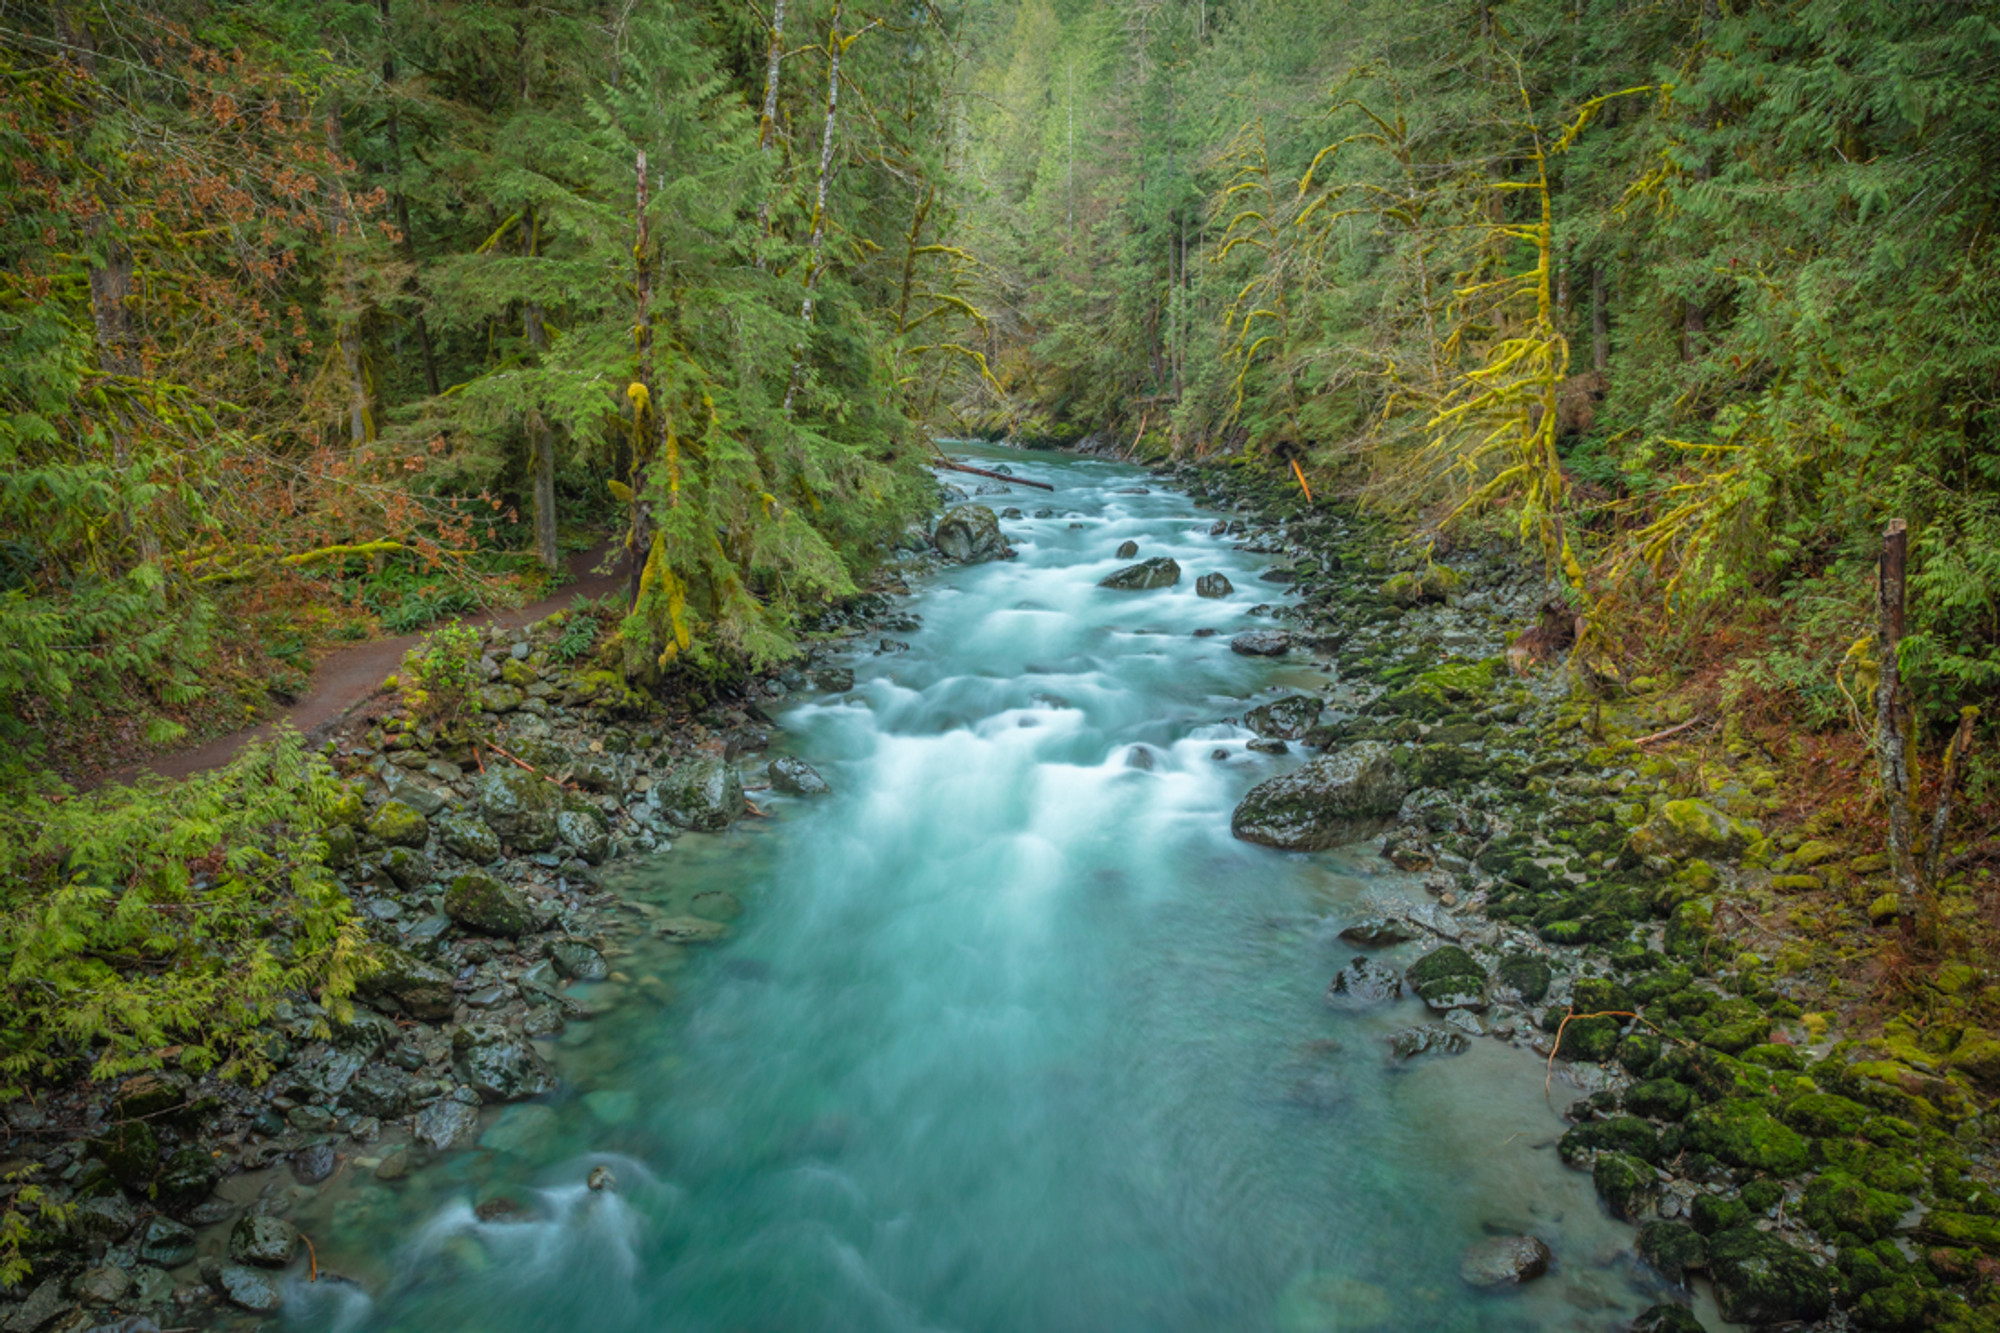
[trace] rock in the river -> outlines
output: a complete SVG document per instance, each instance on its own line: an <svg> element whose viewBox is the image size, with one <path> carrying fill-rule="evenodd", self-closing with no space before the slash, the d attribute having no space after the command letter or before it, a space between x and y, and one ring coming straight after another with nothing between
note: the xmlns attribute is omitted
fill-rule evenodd
<svg viewBox="0 0 2000 1333"><path fill-rule="evenodd" d="M1171 557L1156 557L1121 569L1099 581L1098 586L1116 590L1149 590L1172 586L1180 580L1181 568Z"/></svg>
<svg viewBox="0 0 2000 1333"><path fill-rule="evenodd" d="M1195 588L1197 595L1207 598L1222 598L1234 592L1233 586L1228 578L1220 572L1212 572L1197 577Z"/></svg>
<svg viewBox="0 0 2000 1333"><path fill-rule="evenodd" d="M1425 1054L1454 1055L1469 1049L1470 1039L1464 1032L1435 1025L1419 1025L1399 1031L1388 1039L1391 1050L1397 1059L1408 1060Z"/></svg>
<svg viewBox="0 0 2000 1333"><path fill-rule="evenodd" d="M1329 1002L1380 1003L1400 997L1403 983L1395 970L1363 956L1357 956L1337 973L1327 988L1326 997Z"/></svg>
<svg viewBox="0 0 2000 1333"><path fill-rule="evenodd" d="M961 505L946 513L939 522L933 536L934 545L946 557L960 563L977 563L1001 559L1007 554L1007 547L997 516L992 509L981 505Z"/></svg>
<svg viewBox="0 0 2000 1333"><path fill-rule="evenodd" d="M603 955L596 949L580 941L563 939L551 946L550 957L556 971L565 978L586 981L600 980L608 976L608 965Z"/></svg>
<svg viewBox="0 0 2000 1333"><path fill-rule="evenodd" d="M1285 754L1289 752L1289 746L1286 741L1273 737L1259 737L1246 742L1245 748L1253 752L1269 754Z"/></svg>
<svg viewBox="0 0 2000 1333"><path fill-rule="evenodd" d="M444 815L435 824L440 844L448 850L476 864L485 865L497 860L501 853L500 838L476 814L463 813Z"/></svg>
<svg viewBox="0 0 2000 1333"><path fill-rule="evenodd" d="M1653 1220L1641 1227L1635 1248L1640 1257L1650 1264L1672 1283L1684 1284L1688 1270L1704 1268L1707 1261L1707 1246L1705 1238L1691 1226L1681 1222Z"/></svg>
<svg viewBox="0 0 2000 1333"><path fill-rule="evenodd" d="M482 1023L459 1026L452 1034L453 1070L484 1101L490 1103L522 1100L549 1092L557 1086L557 1077L532 1047L500 1024Z"/></svg>
<svg viewBox="0 0 2000 1333"><path fill-rule="evenodd" d="M228 1264L221 1267L216 1277L216 1285L230 1302L244 1309L265 1314L274 1312L282 1306L282 1295L277 1285L257 1270L240 1264Z"/></svg>
<svg viewBox="0 0 2000 1333"><path fill-rule="evenodd" d="M1261 737L1272 737L1289 740L1301 739L1316 723L1325 705L1318 697L1294 693L1250 710L1244 715L1243 724Z"/></svg>
<svg viewBox="0 0 2000 1333"><path fill-rule="evenodd" d="M331 1144L310 1144L292 1155L291 1166L293 1175L302 1184L313 1185L328 1178L338 1166L338 1157Z"/></svg>
<svg viewBox="0 0 2000 1333"><path fill-rule="evenodd" d="M1137 556L1139 549L1138 543L1133 540L1126 540L1115 550L1115 558L1130 559Z"/></svg>
<svg viewBox="0 0 2000 1333"><path fill-rule="evenodd" d="M275 1268L287 1265L299 1243L298 1231L290 1222L280 1218L251 1213L240 1218L230 1232L228 1243L229 1256L233 1261Z"/></svg>
<svg viewBox="0 0 2000 1333"><path fill-rule="evenodd" d="M1231 831L1239 839L1290 850L1322 850L1372 835L1397 813L1405 792L1405 780L1383 744L1370 741L1315 759L1293 771L1271 778L1252 789L1232 814Z"/></svg>
<svg viewBox="0 0 2000 1333"><path fill-rule="evenodd" d="M1628 1328L1628 1333L1705 1333L1705 1327L1687 1307L1675 1304L1661 1303L1648 1308L1632 1321Z"/></svg>
<svg viewBox="0 0 2000 1333"><path fill-rule="evenodd" d="M1235 635L1230 642L1230 649L1239 654L1251 656L1278 656L1287 653L1291 647L1290 635L1282 631L1251 631Z"/></svg>
<svg viewBox="0 0 2000 1333"><path fill-rule="evenodd" d="M1546 1274L1553 1257L1546 1243L1534 1236L1519 1235L1488 1238L1467 1248L1461 1260L1460 1277L1470 1285L1485 1288L1516 1286Z"/></svg>
<svg viewBox="0 0 2000 1333"><path fill-rule="evenodd" d="M665 818L677 826L699 832L720 832L744 814L747 808L744 791L733 767L718 758L694 757L682 760L657 779L650 795Z"/></svg>
<svg viewBox="0 0 2000 1333"><path fill-rule="evenodd" d="M1340 939L1361 948L1385 948L1421 937L1422 932L1414 923L1402 917L1370 915L1346 927L1339 932Z"/></svg>
<svg viewBox="0 0 2000 1333"><path fill-rule="evenodd" d="M1732 1323L1758 1325L1814 1320L1825 1314L1830 1307L1830 1280L1807 1255L1771 1234L1746 1226L1720 1232L1709 1238L1709 1269L1721 1315Z"/></svg>
<svg viewBox="0 0 2000 1333"><path fill-rule="evenodd" d="M519 890L482 871L473 871L455 877L443 897L443 910L455 923L485 934L514 938L528 932L532 924L526 896Z"/></svg>
<svg viewBox="0 0 2000 1333"><path fill-rule="evenodd" d="M478 1108L448 1097L435 1103L417 1115L414 1125L415 1138L437 1151L444 1151L470 1136L478 1125Z"/></svg>
<svg viewBox="0 0 2000 1333"><path fill-rule="evenodd" d="M556 846L558 838L555 816L560 805L558 788L517 766L496 764L474 782L482 819L503 843L517 851L548 851Z"/></svg>
<svg viewBox="0 0 2000 1333"><path fill-rule="evenodd" d="M810 796L826 794L831 791L830 785L808 762L794 756L781 756L769 762L767 774L773 788L784 793L797 796Z"/></svg>

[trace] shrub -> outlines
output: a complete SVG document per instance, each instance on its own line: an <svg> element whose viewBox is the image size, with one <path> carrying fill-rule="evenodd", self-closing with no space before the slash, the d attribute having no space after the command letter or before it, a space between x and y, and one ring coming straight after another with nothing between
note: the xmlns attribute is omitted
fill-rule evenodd
<svg viewBox="0 0 2000 1333"><path fill-rule="evenodd" d="M478 664L479 636L470 626L456 624L442 627L426 637L422 643L405 654L402 671L396 681L405 703L421 720L433 723L449 723L461 716L479 683Z"/></svg>

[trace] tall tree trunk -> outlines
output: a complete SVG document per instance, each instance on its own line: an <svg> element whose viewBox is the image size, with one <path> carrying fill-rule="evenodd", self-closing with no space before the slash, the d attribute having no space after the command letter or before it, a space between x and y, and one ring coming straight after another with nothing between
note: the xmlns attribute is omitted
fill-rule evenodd
<svg viewBox="0 0 2000 1333"><path fill-rule="evenodd" d="M528 411L526 428L532 486L535 548L538 559L552 572L559 567L555 478L555 436L537 403ZM548 344L542 307L531 299L523 305L523 336L538 363ZM524 249L531 259L538 249L538 224L532 207L528 208L523 219Z"/></svg>
<svg viewBox="0 0 2000 1333"><path fill-rule="evenodd" d="M847 46L854 38L843 39L840 34L842 0L836 0L831 19L828 47L829 63L828 91L814 207L808 245L808 254L800 316L802 329L783 402L783 414L790 417L804 374L808 332L813 322L816 288L822 262L826 224L826 208L835 147L841 59Z"/></svg>
<svg viewBox="0 0 2000 1333"><path fill-rule="evenodd" d="M786 0L775 0L767 53L766 78L760 123L759 152L770 152L775 139L775 121L779 93ZM759 239L769 236L771 221L771 201L768 188L758 203ZM761 252L753 262L760 271L764 266L765 260Z"/></svg>
<svg viewBox="0 0 2000 1333"><path fill-rule="evenodd" d="M400 178L401 162L399 113L395 100L396 72L390 26L390 0L379 0L384 46L382 78L390 100L387 122L391 171ZM442 391L435 353L426 317L419 303L411 321L418 338L427 390L433 398ZM417 259L406 196L399 188L392 196L392 205L401 239L400 247L411 270L410 284L421 302L421 289L416 277Z"/></svg>
<svg viewBox="0 0 2000 1333"><path fill-rule="evenodd" d="M1592 312L1592 357L1594 370L1601 375L1607 371L1610 346L1608 306L1604 264L1600 262L1592 266L1591 290Z"/></svg>
<svg viewBox="0 0 2000 1333"><path fill-rule="evenodd" d="M1905 939L1914 942L1929 929L1929 903L1918 872L1912 827L1913 775L1910 760L1910 721L1897 658L1905 624L1907 526L1904 519L1892 519L1884 535L1878 569L1876 650L1879 661L1877 704L1876 748L1887 816L1892 871L1897 885L1899 926Z"/></svg>
<svg viewBox="0 0 2000 1333"><path fill-rule="evenodd" d="M653 540L650 505L645 493L647 468L650 462L650 424L657 416L654 395L653 341L650 308L652 297L652 262L647 224L648 180L646 155L642 149L636 155L636 237L633 251L636 265L635 302L636 383L639 392L632 396L634 408L631 479L631 515L627 541L628 555L628 603L637 608L643 573Z"/></svg>
<svg viewBox="0 0 2000 1333"><path fill-rule="evenodd" d="M338 273L342 296L337 322L336 336L343 363L348 393L346 413L350 444L361 445L373 438L373 422L369 409L360 319L361 301L353 261L345 249L355 240L356 230L349 206L344 179L335 178L331 194L334 217L334 265ZM326 143L337 173L345 174L339 106L335 104L327 113L325 123Z"/></svg>

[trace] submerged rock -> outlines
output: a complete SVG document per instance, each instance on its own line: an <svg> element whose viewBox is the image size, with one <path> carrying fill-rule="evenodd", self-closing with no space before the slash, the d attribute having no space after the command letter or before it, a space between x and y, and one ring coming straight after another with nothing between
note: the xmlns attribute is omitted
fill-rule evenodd
<svg viewBox="0 0 2000 1333"><path fill-rule="evenodd" d="M767 775L772 787L781 792L797 796L812 796L830 793L831 787L817 771L804 760L793 756L781 756L769 762Z"/></svg>
<svg viewBox="0 0 2000 1333"><path fill-rule="evenodd" d="M1171 586L1179 582L1181 574L1180 566L1169 557L1156 557L1119 570L1099 581L1098 586L1116 590L1151 590Z"/></svg>
<svg viewBox="0 0 2000 1333"><path fill-rule="evenodd" d="M1242 655L1257 656L1280 656L1290 651L1291 637L1283 631L1250 631L1234 636L1230 642L1231 650Z"/></svg>
<svg viewBox="0 0 2000 1333"><path fill-rule="evenodd" d="M448 1097L433 1104L417 1115L413 1128L417 1140L441 1152L470 1137L478 1127L478 1109L474 1106ZM393 1153L383 1161L385 1167L397 1156Z"/></svg>
<svg viewBox="0 0 2000 1333"><path fill-rule="evenodd" d="M299 1243L297 1228L284 1219L256 1214L247 1214L238 1220L229 1235L228 1250L231 1259L240 1263L251 1263L266 1267L282 1267L289 1262Z"/></svg>
<svg viewBox="0 0 2000 1333"><path fill-rule="evenodd" d="M1393 1055L1400 1060L1409 1060L1426 1054L1455 1055L1470 1049L1470 1039L1463 1031L1428 1024L1407 1028L1392 1035L1388 1040Z"/></svg>
<svg viewBox="0 0 2000 1333"><path fill-rule="evenodd" d="M996 513L984 505L961 505L951 510L941 518L933 535L933 543L942 555L957 562L967 564L985 562L1005 558L1007 547Z"/></svg>
<svg viewBox="0 0 2000 1333"><path fill-rule="evenodd" d="M1252 709L1244 715L1243 724L1259 736L1291 740L1301 739L1316 723L1324 707L1323 701L1315 696L1293 694Z"/></svg>
<svg viewBox="0 0 2000 1333"><path fill-rule="evenodd" d="M1405 793L1404 779L1386 747L1378 742L1363 742L1333 755L1320 757L1291 772L1270 779L1252 789L1232 814L1231 831L1239 839L1287 850L1323 850L1372 835L1397 813Z"/></svg>
<svg viewBox="0 0 2000 1333"><path fill-rule="evenodd" d="M1545 1275L1554 1256L1547 1244L1535 1236L1518 1235L1491 1238L1475 1243L1465 1251L1460 1264L1460 1277L1470 1285L1481 1287L1502 1287L1519 1285Z"/></svg>
<svg viewBox="0 0 2000 1333"><path fill-rule="evenodd" d="M1327 988L1326 997L1329 1002L1347 1001L1360 1004L1374 1004L1396 999L1401 995L1402 981L1394 969L1358 955L1336 974Z"/></svg>
<svg viewBox="0 0 2000 1333"><path fill-rule="evenodd" d="M1817 1319L1830 1308L1830 1280L1807 1255L1769 1233L1745 1226L1721 1232L1709 1238L1709 1266L1718 1305L1725 1321L1757 1325Z"/></svg>
<svg viewBox="0 0 2000 1333"><path fill-rule="evenodd" d="M484 1101L490 1103L521 1100L549 1092L557 1086L557 1078L533 1048L498 1023L467 1024L455 1030L452 1037L452 1060L454 1071Z"/></svg>
<svg viewBox="0 0 2000 1333"><path fill-rule="evenodd" d="M283 1302L280 1290L268 1277L254 1269L238 1264L221 1266L216 1276L215 1285L230 1302L243 1309L265 1314L276 1312Z"/></svg>

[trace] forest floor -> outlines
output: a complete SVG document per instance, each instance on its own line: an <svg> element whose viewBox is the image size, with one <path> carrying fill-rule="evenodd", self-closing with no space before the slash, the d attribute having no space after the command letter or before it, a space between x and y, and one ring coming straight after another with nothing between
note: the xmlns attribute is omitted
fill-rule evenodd
<svg viewBox="0 0 2000 1333"><path fill-rule="evenodd" d="M312 667L310 688L297 702L260 722L202 742L125 765L81 784L87 788L110 783L129 783L148 773L175 780L223 766L253 741L265 739L286 725L311 738L327 731L357 705L381 689L384 678L397 670L405 654L438 626L424 632L367 641L334 651ZM624 572L595 573L611 552L613 543L606 541L569 557L565 563L572 580L548 596L518 608L487 609L461 617L457 622L477 628L513 629L538 622L583 600L599 597L621 585Z"/></svg>

